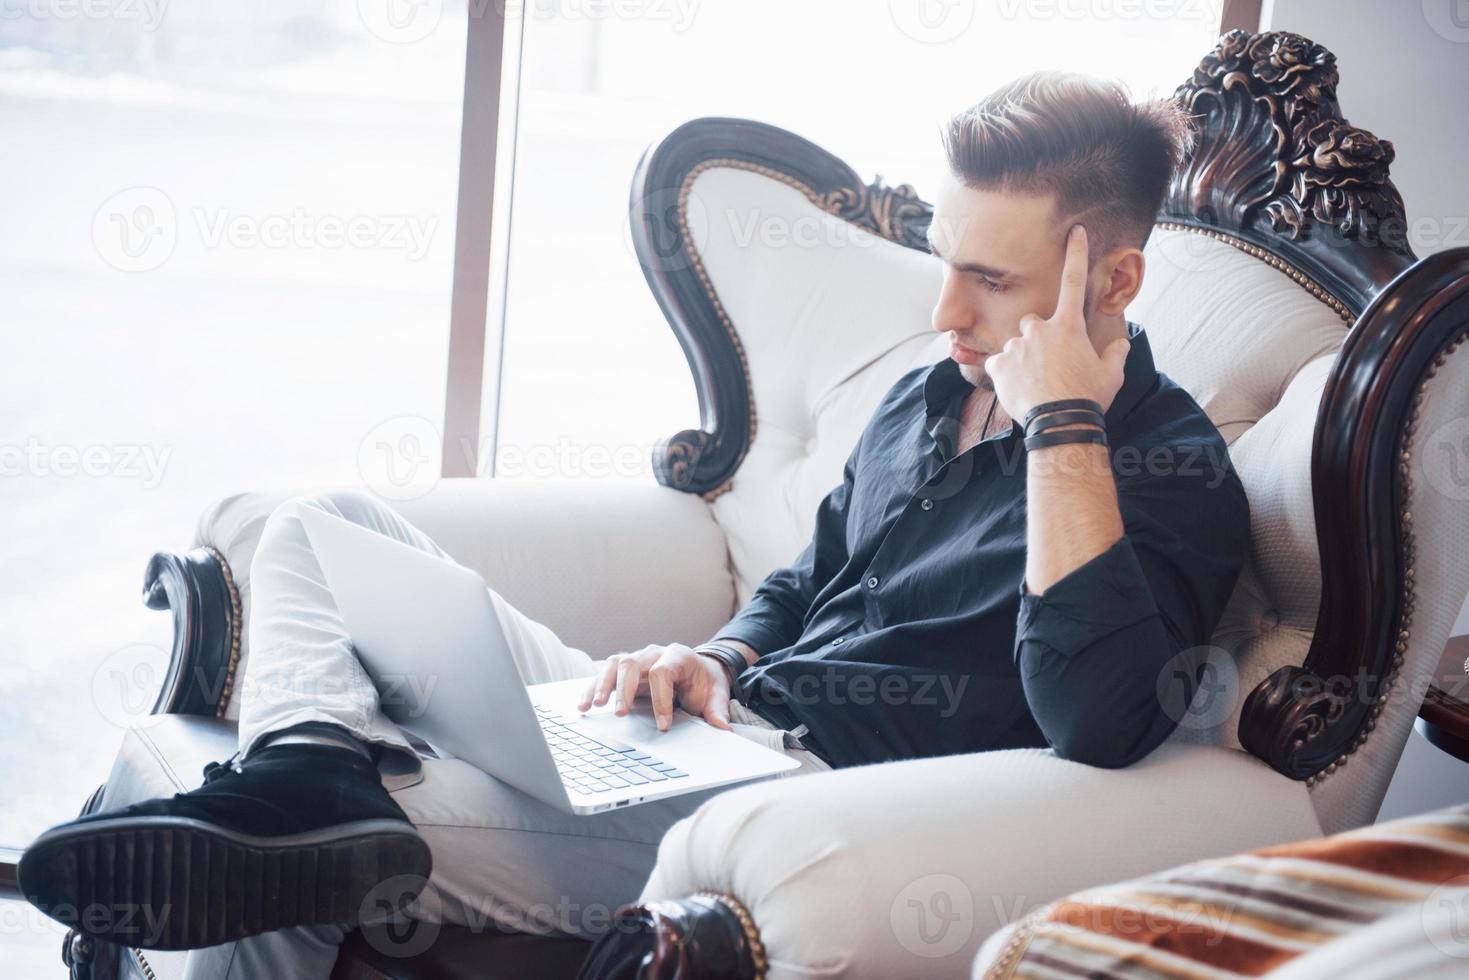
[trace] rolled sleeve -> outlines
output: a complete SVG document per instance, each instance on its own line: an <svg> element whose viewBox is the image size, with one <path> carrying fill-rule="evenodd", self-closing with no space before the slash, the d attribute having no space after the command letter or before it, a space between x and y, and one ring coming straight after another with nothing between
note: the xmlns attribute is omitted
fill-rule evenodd
<svg viewBox="0 0 1469 980"><path fill-rule="evenodd" d="M1129 539L1125 535L1102 552L1061 578L1042 594L1029 593L1023 580L1020 585L1020 605L1017 624L1017 657L1025 650L1042 650L1069 657L1116 632L1157 615L1158 610L1143 570ZM1027 647L1025 640L1035 641Z"/></svg>
<svg viewBox="0 0 1469 980"><path fill-rule="evenodd" d="M1193 676L1209 653L1207 645L1240 571L1248 535L1248 505L1238 478L1232 474L1221 488L1194 479L1161 478L1118 487L1125 536L1036 596L1021 581L1015 655L1030 710L1050 745L1064 758L1108 768L1129 766L1161 744L1182 720L1160 697L1160 680L1179 672ZM1194 514L1211 512L1213 519L1199 522Z"/></svg>

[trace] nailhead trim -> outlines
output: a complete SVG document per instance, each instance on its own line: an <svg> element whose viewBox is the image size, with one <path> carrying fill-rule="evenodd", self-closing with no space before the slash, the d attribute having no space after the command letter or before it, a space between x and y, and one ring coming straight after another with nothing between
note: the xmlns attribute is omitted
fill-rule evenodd
<svg viewBox="0 0 1469 980"><path fill-rule="evenodd" d="M1399 596L1401 610L1394 656L1382 690L1351 746L1323 770L1305 781L1308 788L1313 788L1348 763L1349 757L1364 745L1375 728L1400 672L1411 634L1412 617L1416 600L1414 559L1415 543L1412 511L1404 510L1400 516L1402 546L1400 550L1405 571L1402 591ZM1468 328L1448 342L1428 368L1411 403L1409 417L1402 432L1397 473L1399 500L1408 501L1412 490L1410 439L1417 426L1428 382L1447 359L1469 336Z"/></svg>
<svg viewBox="0 0 1469 980"><path fill-rule="evenodd" d="M755 967L754 980L764 980L768 970L768 961L766 952L752 916L743 904L731 895L710 890L700 890L694 894L710 897L718 901L733 913L739 921L750 947Z"/></svg>
<svg viewBox="0 0 1469 980"><path fill-rule="evenodd" d="M206 550L214 557L219 564L223 574L231 605L230 626L230 649L225 678L221 691L215 714L215 718L223 718L227 711L232 692L241 650L242 638L242 607L238 589L234 581L230 565L221 552L212 546L206 546Z"/></svg>
<svg viewBox="0 0 1469 980"><path fill-rule="evenodd" d="M1156 227L1168 230L1194 233L1226 243L1259 259L1277 270L1282 271L1335 312L1349 325L1354 324L1356 318L1342 302L1318 284L1309 276L1270 251L1242 240L1225 232L1172 222L1157 222Z"/></svg>
<svg viewBox="0 0 1469 980"><path fill-rule="evenodd" d="M129 948L138 963L147 980L156 980L156 975L143 955L141 950L137 948Z"/></svg>

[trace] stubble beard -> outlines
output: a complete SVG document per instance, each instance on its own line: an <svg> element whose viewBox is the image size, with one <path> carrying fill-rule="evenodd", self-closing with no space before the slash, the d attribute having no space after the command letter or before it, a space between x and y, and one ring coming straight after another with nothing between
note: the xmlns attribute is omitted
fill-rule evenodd
<svg viewBox="0 0 1469 980"><path fill-rule="evenodd" d="M989 391L993 391L993 382L983 365L974 365L958 364L961 376L973 386Z"/></svg>

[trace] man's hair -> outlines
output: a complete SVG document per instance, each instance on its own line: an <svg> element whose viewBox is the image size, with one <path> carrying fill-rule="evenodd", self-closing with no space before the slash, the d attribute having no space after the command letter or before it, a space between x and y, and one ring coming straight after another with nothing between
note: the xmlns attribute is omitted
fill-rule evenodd
<svg viewBox="0 0 1469 980"><path fill-rule="evenodd" d="M1144 246L1173 175L1193 138L1189 117L1173 99L1134 103L1123 84L1071 72L1041 71L1016 79L950 119L942 135L951 172L968 187L1009 193L1052 194L1066 227L1079 221L1087 226L1091 256L1117 246Z"/></svg>

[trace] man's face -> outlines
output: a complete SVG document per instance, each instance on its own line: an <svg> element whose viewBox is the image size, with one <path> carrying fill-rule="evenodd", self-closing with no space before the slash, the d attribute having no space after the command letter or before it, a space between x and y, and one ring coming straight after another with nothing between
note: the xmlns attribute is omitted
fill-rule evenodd
<svg viewBox="0 0 1469 980"><path fill-rule="evenodd" d="M1009 338L1019 335L1019 322L1027 313L1049 318L1055 310L1065 254L1065 227L1056 211L1054 197L971 189L949 176L940 191L929 233L930 244L946 266L944 284L932 317L934 330L950 334L952 356L965 379L976 386L992 387L983 364L986 355L998 352ZM1090 289L1086 310L1091 310Z"/></svg>

